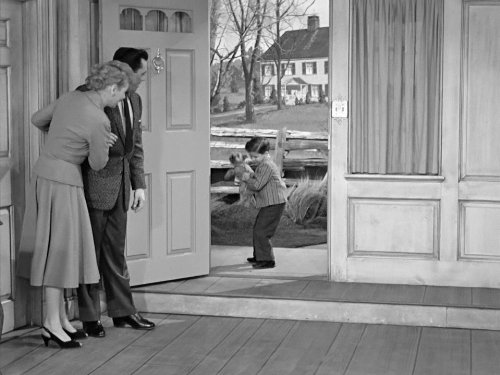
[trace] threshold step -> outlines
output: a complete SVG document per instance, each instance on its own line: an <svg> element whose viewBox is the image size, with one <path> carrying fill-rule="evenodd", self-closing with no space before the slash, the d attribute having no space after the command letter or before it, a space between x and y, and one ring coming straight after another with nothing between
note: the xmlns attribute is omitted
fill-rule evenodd
<svg viewBox="0 0 500 375"><path fill-rule="evenodd" d="M329 322L381 324L477 329L500 330L500 290L487 288L463 288L383 284L339 283L316 280L297 280L224 277L209 276L200 278L190 279L133 288L134 301L139 311L151 313L163 313L255 318L324 321Z"/></svg>

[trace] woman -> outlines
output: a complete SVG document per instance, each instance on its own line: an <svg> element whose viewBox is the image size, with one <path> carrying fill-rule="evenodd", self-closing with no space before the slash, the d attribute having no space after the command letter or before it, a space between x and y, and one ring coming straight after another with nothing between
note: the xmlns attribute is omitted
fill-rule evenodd
<svg viewBox="0 0 500 375"><path fill-rule="evenodd" d="M76 288L80 284L91 284L100 281L89 216L84 195L80 164L87 158L92 169L101 170L108 162L108 149L117 139L112 133L109 121L103 110L105 106L114 106L125 97L133 72L128 65L117 61L111 61L94 67L86 82L89 92L76 91L65 94L53 103L35 113L32 117L32 123L43 131L49 131L43 150L33 169L33 176L27 202L19 253L19 275L30 279L31 285L44 287L47 310L43 325L42 338L47 347L49 340L55 341L61 348L74 348L82 346L76 339L87 336L81 331L77 330L70 324L65 311L63 297L64 288Z"/></svg>

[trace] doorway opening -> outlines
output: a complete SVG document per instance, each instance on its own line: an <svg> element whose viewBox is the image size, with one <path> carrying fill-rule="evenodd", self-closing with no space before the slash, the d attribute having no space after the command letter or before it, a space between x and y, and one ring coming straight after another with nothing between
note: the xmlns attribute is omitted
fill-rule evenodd
<svg viewBox="0 0 500 375"><path fill-rule="evenodd" d="M246 35L246 48L242 57L240 35L229 33L235 16L221 4L211 10L211 142L210 146L211 156L211 263L210 274L218 276L298 278L327 279L328 270L327 225L329 111L328 84L328 57L329 51L328 0L302 1L287 19L273 19L267 27L262 24L261 45L254 44L255 38ZM245 260L253 254L252 236L253 224L258 211L241 201L238 186L229 172L233 167L228 158L233 154L246 155L245 143L254 136L266 137L271 145L271 155L281 171L287 190L288 200L278 228L272 240L277 267L269 269L255 269Z"/></svg>

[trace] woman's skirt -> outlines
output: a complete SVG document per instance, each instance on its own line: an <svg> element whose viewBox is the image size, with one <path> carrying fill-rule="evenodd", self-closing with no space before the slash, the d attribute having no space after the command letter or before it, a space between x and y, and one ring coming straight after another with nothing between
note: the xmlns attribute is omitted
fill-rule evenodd
<svg viewBox="0 0 500 375"><path fill-rule="evenodd" d="M26 201L26 207L18 257L18 275L30 279L31 285L36 286L46 286L64 288L76 288L80 284L91 284L99 282L99 273L97 264L92 232L88 211L82 187L55 182L35 175L32 182Z"/></svg>

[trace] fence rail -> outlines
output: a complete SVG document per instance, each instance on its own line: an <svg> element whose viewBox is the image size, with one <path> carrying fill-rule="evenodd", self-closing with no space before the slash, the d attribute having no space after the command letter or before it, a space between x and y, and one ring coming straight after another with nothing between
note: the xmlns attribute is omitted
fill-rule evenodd
<svg viewBox="0 0 500 375"><path fill-rule="evenodd" d="M271 148L274 152L277 165L285 172L302 172L309 168L315 168L326 169L328 164L328 132L311 132L287 130L259 129L223 128L215 127L211 129L211 140L210 144L212 149L221 149L232 150L229 152L243 152L246 141L255 136L269 138ZM226 170L232 168L232 166L228 159L223 160L211 160L212 175L218 177L212 178L212 182L220 181ZM219 186L211 186L211 193L237 193L237 187ZM306 157L302 156L308 151L312 151L315 157ZM293 155L294 152L301 152L301 156ZM277 143L276 139L280 139Z"/></svg>

